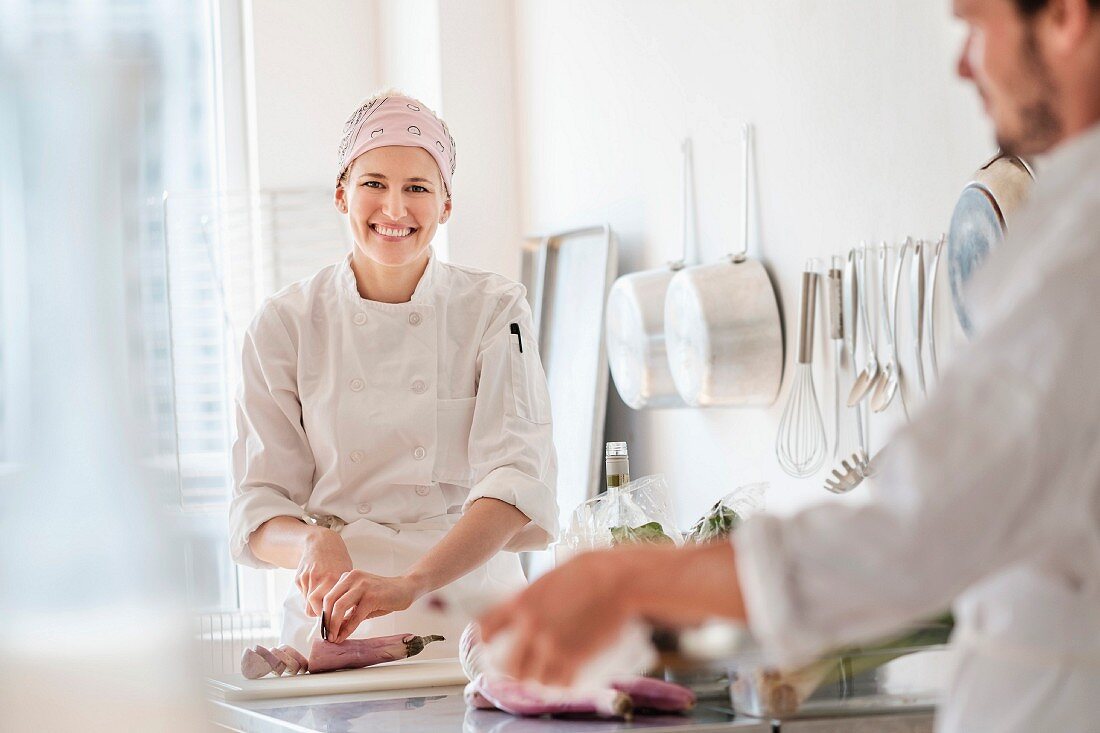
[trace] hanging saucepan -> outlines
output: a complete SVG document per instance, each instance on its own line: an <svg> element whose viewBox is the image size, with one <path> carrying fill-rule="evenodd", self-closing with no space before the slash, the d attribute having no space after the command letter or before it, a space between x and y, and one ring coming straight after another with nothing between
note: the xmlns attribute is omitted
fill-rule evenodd
<svg viewBox="0 0 1100 733"><path fill-rule="evenodd" d="M964 187L952 215L948 237L948 271L953 303L963 330L968 336L972 333L966 285L989 253L1003 242L1012 216L1026 198L1034 178L1032 167L1021 158L1003 153L999 153L976 172L974 179Z"/></svg>
<svg viewBox="0 0 1100 733"><path fill-rule="evenodd" d="M783 365L783 339L777 300L770 278L760 263L748 258L749 176L752 127L745 125L742 131L744 157L743 172L744 187L742 249L716 264L686 268L676 274L669 286L665 304L665 323L669 365L677 390L684 401L691 406L767 406L775 401L781 384Z"/></svg>
<svg viewBox="0 0 1100 733"><path fill-rule="evenodd" d="M608 360L616 388L625 404L634 409L684 407L684 403L677 392L669 370L665 341L664 310L665 295L673 276L683 268L687 254L688 230L693 210L691 190L691 139L684 139L682 146L682 218L683 224L680 257L661 268L632 273L618 278L609 292L606 310L606 344Z"/></svg>

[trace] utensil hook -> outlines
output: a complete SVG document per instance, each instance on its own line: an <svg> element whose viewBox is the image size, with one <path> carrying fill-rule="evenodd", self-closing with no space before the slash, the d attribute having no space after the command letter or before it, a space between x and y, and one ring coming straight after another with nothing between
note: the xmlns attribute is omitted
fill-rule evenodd
<svg viewBox="0 0 1100 733"><path fill-rule="evenodd" d="M753 128L752 123L744 123L741 130L742 134L743 161L742 172L743 193L742 204L742 219L741 248L740 252L729 254L730 262L739 263L746 260L749 246L750 182L750 157L752 148Z"/></svg>

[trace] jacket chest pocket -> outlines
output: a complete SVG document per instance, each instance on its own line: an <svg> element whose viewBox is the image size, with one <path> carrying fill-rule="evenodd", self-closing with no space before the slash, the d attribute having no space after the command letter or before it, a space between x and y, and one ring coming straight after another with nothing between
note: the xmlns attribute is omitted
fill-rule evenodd
<svg viewBox="0 0 1100 733"><path fill-rule="evenodd" d="M472 471L469 458L469 445L476 398L437 400L437 451L433 477L435 481L469 487L472 477Z"/></svg>
<svg viewBox="0 0 1100 733"><path fill-rule="evenodd" d="M548 424L551 420L550 402L544 373L534 348L534 341L529 332L521 333L518 324L513 324L509 347L510 359L511 383L516 414L527 421L539 424Z"/></svg>

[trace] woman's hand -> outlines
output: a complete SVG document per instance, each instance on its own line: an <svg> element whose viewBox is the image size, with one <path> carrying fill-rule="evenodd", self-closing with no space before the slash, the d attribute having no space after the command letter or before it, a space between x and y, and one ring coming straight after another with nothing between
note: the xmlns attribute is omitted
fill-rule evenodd
<svg viewBox="0 0 1100 733"><path fill-rule="evenodd" d="M364 620L407 609L422 593L423 587L409 576L391 577L379 576L360 570L352 570L343 575L324 598L323 606L327 621L328 641L338 643L347 639Z"/></svg>
<svg viewBox="0 0 1100 733"><path fill-rule="evenodd" d="M306 537L305 544L295 578L295 582L306 602L306 614L315 617L319 615L323 607L325 597L343 576L352 570L353 565L345 544L339 534L326 528L317 528Z"/></svg>

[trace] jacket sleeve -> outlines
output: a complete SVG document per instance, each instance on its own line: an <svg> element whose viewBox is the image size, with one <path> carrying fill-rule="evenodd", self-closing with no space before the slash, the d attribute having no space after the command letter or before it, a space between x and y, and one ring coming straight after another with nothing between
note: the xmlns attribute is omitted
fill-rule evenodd
<svg viewBox="0 0 1100 733"><path fill-rule="evenodd" d="M1099 464L1089 443L1097 433L1095 417L1100 406L1100 387L1079 377L1080 353L1098 353L1100 342L1081 284L1064 283L1041 300L1026 300L961 354L935 393L910 425L896 435L873 481L871 501L861 506L831 503L809 508L787 519L763 515L747 522L733 536L738 571L752 631L774 662L796 665L830 648L883 635L903 625L946 609L963 590L1010 566L1054 546L1091 503ZM1050 312L1060 313L1060 327L1050 328ZM1056 436L1082 436L1078 441Z"/></svg>
<svg viewBox="0 0 1100 733"><path fill-rule="evenodd" d="M531 520L504 548L515 552L544 549L558 534L558 509L556 501L557 464L553 441L548 388L533 330L532 318L523 286L515 285L499 299L476 356L477 390L469 448L473 485L464 505L464 510L479 498L495 498L515 506Z"/></svg>
<svg viewBox="0 0 1100 733"><path fill-rule="evenodd" d="M250 536L261 524L277 516L305 517L303 508L312 490L315 463L302 422L302 410L297 389L297 348L275 306L269 302L246 331L242 353L242 372L236 407L236 436L232 451L233 461L234 491L229 514L229 539L232 556L237 563L259 568L275 567L255 557L248 544Z"/></svg>

